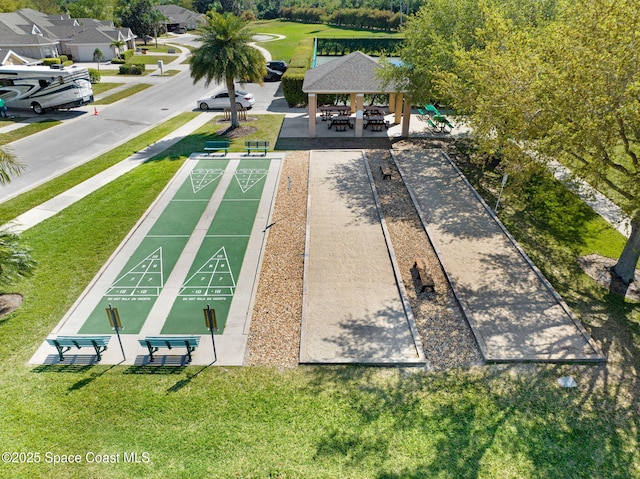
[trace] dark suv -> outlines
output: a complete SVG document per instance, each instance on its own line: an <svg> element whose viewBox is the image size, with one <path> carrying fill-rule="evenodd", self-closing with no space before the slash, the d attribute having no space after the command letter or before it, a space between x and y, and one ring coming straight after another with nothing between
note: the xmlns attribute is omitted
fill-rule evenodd
<svg viewBox="0 0 640 479"><path fill-rule="evenodd" d="M272 70L276 70L283 73L287 70L288 66L286 62L284 61L268 61L266 64L267 67Z"/></svg>

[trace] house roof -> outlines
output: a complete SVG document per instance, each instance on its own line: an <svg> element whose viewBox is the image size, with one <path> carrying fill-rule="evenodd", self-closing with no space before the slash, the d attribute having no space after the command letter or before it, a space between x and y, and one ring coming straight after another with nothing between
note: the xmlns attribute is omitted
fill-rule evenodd
<svg viewBox="0 0 640 479"><path fill-rule="evenodd" d="M130 29L116 28L111 21L104 21L87 18L75 19L67 15L47 15L32 9L21 9L11 13L0 13L0 46L56 44L61 41L75 44L82 43L105 43L124 38L126 40L136 38Z"/></svg>
<svg viewBox="0 0 640 479"><path fill-rule="evenodd" d="M331 94L356 93L391 93L396 92L395 84L390 83L385 86L378 75L382 68L373 58L361 52L357 51L309 70L305 75L302 90L306 93L327 93Z"/></svg>
<svg viewBox="0 0 640 479"><path fill-rule="evenodd" d="M195 12L174 4L169 4L165 5L159 5L155 7L158 10L167 18L167 23L189 24L204 23L206 22L206 15Z"/></svg>

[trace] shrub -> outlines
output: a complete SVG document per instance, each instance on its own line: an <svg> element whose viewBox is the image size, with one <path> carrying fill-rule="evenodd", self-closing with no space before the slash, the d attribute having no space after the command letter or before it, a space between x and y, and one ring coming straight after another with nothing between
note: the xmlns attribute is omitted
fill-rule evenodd
<svg viewBox="0 0 640 479"><path fill-rule="evenodd" d="M126 60L130 58L134 55L135 51L131 49L130 49L121 53L121 57L125 59Z"/></svg>
<svg viewBox="0 0 640 479"><path fill-rule="evenodd" d="M128 75L142 75L145 70L145 64L124 64L119 66L119 74Z"/></svg>
<svg viewBox="0 0 640 479"><path fill-rule="evenodd" d="M69 60L68 56L64 55L59 55L59 56L60 63L65 63Z"/></svg>
<svg viewBox="0 0 640 479"><path fill-rule="evenodd" d="M101 79L101 75L99 71L96 69L92 68L88 68L88 72L91 84L95 84L100 83Z"/></svg>
<svg viewBox="0 0 640 479"><path fill-rule="evenodd" d="M47 66L61 64L61 62L60 58L43 58L42 60L43 64Z"/></svg>
<svg viewBox="0 0 640 479"><path fill-rule="evenodd" d="M256 17L253 11L249 10L244 10L246 11L242 12L241 17L243 21L248 22L255 21L256 19Z"/></svg>
<svg viewBox="0 0 640 479"><path fill-rule="evenodd" d="M301 106L306 105L308 101L308 97L302 90L302 86L307 69L301 68L295 68L289 67L285 74L282 78L281 83L283 94L287 102L290 107Z"/></svg>
<svg viewBox="0 0 640 479"><path fill-rule="evenodd" d="M114 57L111 61L112 64L125 64L126 62L126 60Z"/></svg>

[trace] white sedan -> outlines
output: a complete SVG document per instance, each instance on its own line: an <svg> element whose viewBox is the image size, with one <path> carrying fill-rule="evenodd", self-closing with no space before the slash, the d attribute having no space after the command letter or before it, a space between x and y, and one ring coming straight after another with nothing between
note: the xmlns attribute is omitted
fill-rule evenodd
<svg viewBox="0 0 640 479"><path fill-rule="evenodd" d="M211 96L197 100L197 107L202 110L230 108L231 104L228 90L225 89ZM236 99L236 107L249 109L254 105L255 99L253 94L237 90L235 91Z"/></svg>

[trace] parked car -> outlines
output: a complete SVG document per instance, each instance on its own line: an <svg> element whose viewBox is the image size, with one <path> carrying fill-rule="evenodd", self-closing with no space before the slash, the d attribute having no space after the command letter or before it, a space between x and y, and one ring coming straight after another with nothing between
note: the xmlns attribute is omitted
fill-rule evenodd
<svg viewBox="0 0 640 479"><path fill-rule="evenodd" d="M222 109L231 107L231 103L228 91L225 89L211 96L197 100L197 107L202 110L215 109ZM238 107L249 109L254 105L255 99L253 94L238 90L235 90L235 102Z"/></svg>
<svg viewBox="0 0 640 479"><path fill-rule="evenodd" d="M268 61L266 64L268 69L276 70L283 73L287 71L288 65L285 61L279 60L275 61Z"/></svg>
<svg viewBox="0 0 640 479"><path fill-rule="evenodd" d="M264 76L264 80L267 81L280 81L284 72L277 70L271 68L267 66L266 69L266 73Z"/></svg>

